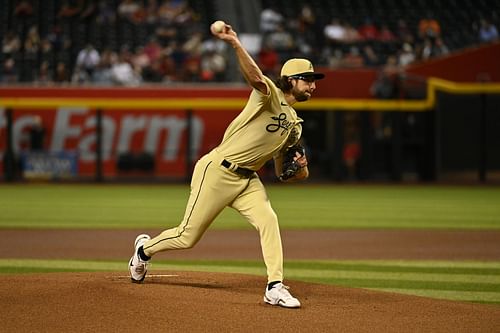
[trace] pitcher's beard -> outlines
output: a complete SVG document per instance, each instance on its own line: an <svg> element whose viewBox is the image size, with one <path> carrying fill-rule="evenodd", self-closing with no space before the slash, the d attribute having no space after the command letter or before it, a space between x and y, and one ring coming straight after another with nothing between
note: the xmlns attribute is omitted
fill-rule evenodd
<svg viewBox="0 0 500 333"><path fill-rule="evenodd" d="M311 95L308 93L307 92L293 91L293 95L296 100L296 101L300 102L307 101L310 97Z"/></svg>

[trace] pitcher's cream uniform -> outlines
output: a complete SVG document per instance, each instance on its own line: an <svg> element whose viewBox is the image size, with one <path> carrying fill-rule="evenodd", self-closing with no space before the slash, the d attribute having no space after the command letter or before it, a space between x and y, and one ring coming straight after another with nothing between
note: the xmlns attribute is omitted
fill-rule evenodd
<svg viewBox="0 0 500 333"><path fill-rule="evenodd" d="M146 242L143 247L145 254L150 257L161 251L190 248L194 246L219 213L227 206L234 208L252 224L259 231L263 256L267 269L268 281L283 281L283 261L282 246L277 216L272 208L265 189L256 173L267 161L280 154L283 149L296 143L301 135L301 121L294 109L286 103L284 93L266 76L265 81L268 87L268 94L264 94L253 88L246 106L227 128L221 144L199 160L195 167L191 183L191 190L183 220L178 227L166 230L154 238ZM248 174L242 174L241 169L247 169Z"/></svg>

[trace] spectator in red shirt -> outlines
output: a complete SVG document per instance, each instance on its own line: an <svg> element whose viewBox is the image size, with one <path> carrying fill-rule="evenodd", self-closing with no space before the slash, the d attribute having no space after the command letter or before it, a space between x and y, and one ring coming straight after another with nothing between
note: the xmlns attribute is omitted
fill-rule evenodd
<svg viewBox="0 0 500 333"><path fill-rule="evenodd" d="M364 24L359 27L358 26L358 31L362 39L369 40L373 40L377 38L379 33L377 28L376 26L370 18L366 18Z"/></svg>
<svg viewBox="0 0 500 333"><path fill-rule="evenodd" d="M382 42L391 42L396 40L396 36L393 33L389 28L387 24L383 24L378 34L377 39Z"/></svg>

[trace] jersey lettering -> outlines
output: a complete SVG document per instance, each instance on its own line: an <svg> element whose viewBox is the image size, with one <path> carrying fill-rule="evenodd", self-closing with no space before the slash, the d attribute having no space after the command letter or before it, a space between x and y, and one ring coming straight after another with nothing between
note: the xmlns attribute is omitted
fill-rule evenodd
<svg viewBox="0 0 500 333"><path fill-rule="evenodd" d="M272 133L276 132L281 129L282 129L281 136L285 134L293 125L293 122L288 121L286 113L280 113L278 117L274 116L270 118L276 121L276 123L272 123L267 125L266 128L267 131Z"/></svg>

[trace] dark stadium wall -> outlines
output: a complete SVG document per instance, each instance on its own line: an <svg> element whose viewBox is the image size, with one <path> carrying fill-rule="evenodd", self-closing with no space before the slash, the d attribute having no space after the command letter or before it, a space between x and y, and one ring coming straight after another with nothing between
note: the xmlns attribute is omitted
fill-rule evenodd
<svg viewBox="0 0 500 333"><path fill-rule="evenodd" d="M418 63L407 68L406 72L416 75L426 77L436 77L452 81L461 82L500 82L500 43L484 45L479 47L469 48L446 57L434 59L423 63Z"/></svg>

